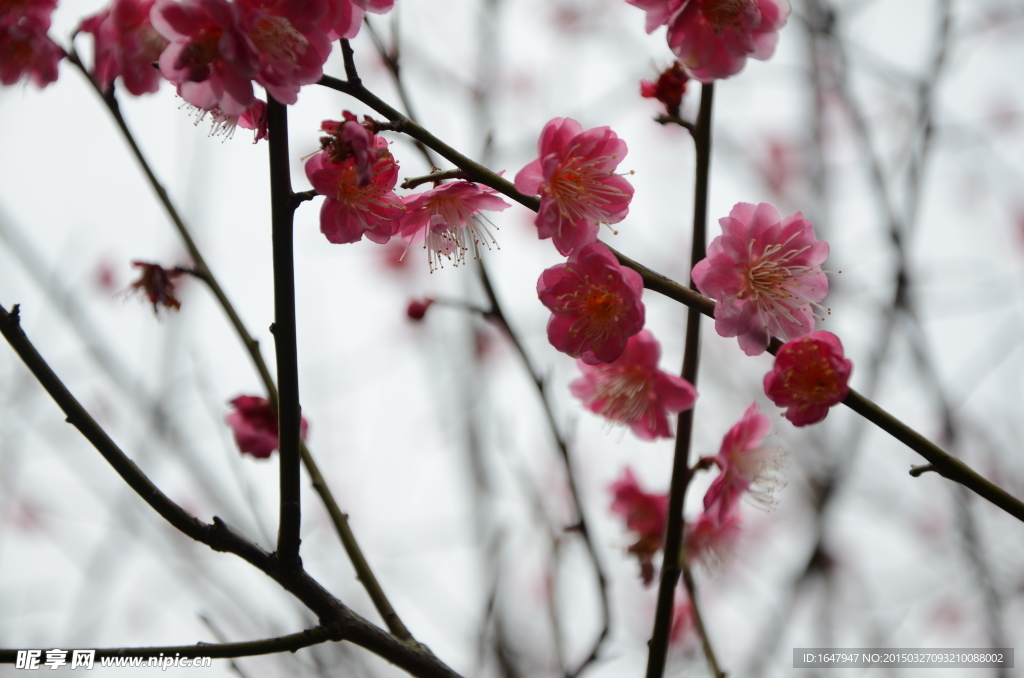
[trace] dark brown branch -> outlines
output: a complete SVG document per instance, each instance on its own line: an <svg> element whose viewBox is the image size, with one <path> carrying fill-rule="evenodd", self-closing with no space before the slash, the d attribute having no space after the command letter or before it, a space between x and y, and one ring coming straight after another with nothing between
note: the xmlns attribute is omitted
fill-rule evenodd
<svg viewBox="0 0 1024 678"><path fill-rule="evenodd" d="M313 579L301 567L283 566L276 554L269 554L216 517L208 524L191 515L162 493L109 437L67 389L31 343L20 327L19 307L15 305L10 314L0 305L0 332L65 414L69 423L78 428L128 485L161 516L184 534L216 551L233 553L265 573L302 602L317 616L332 640L346 640L367 649L419 678L461 678L439 660L425 647L416 643L402 642L354 613Z"/></svg>

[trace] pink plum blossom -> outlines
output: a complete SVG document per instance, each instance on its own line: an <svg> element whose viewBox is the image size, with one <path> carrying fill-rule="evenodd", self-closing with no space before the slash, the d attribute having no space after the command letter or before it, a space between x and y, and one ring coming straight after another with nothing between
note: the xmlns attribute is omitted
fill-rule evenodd
<svg viewBox="0 0 1024 678"><path fill-rule="evenodd" d="M319 24L328 13L329 0L234 0L240 12L242 28L257 53L259 62L256 80L276 100L285 104L295 104L300 86L315 83L323 77L323 66L330 54L331 49L328 37Z"/></svg>
<svg viewBox="0 0 1024 678"><path fill-rule="evenodd" d="M381 14L387 13L393 8L395 0L332 0L329 14L321 23L321 27L329 33L329 37L332 41L341 38L352 38L356 36L359 30L366 12Z"/></svg>
<svg viewBox="0 0 1024 678"><path fill-rule="evenodd" d="M538 281L538 295L543 304L553 312L547 326L548 341L557 349L590 365L617 360L625 350L628 339L643 330L645 309L641 300L643 289L642 277L634 271L622 266L605 245L595 242L574 251L566 262L544 270Z"/></svg>
<svg viewBox="0 0 1024 678"><path fill-rule="evenodd" d="M189 103L208 112L216 107L229 116L239 116L256 101L251 83L260 70L260 58L242 27L240 7L225 0L157 0L151 12L152 24L170 43L159 58L160 73L169 81L179 86L179 94Z"/></svg>
<svg viewBox="0 0 1024 678"><path fill-rule="evenodd" d="M828 331L818 331L783 344L777 353L773 369L763 378L766 395L778 406L788 408L784 416L796 426L804 426L820 422L827 416L829 408L842 401L849 392L848 380L852 371L852 362L845 358L842 344L838 337Z"/></svg>
<svg viewBox="0 0 1024 678"><path fill-rule="evenodd" d="M94 36L94 63L93 74L102 89L107 90L118 76L122 77L125 88L132 94L138 96L143 94L156 92L160 83L160 72L152 67L169 43L151 24L150 13L155 0L114 0L111 4L97 14L83 21L80 30Z"/></svg>
<svg viewBox="0 0 1024 678"><path fill-rule="evenodd" d="M738 510L732 510L723 516L704 510L693 523L686 526L684 551L688 562L700 564L709 569L717 568L732 552L741 530L741 521Z"/></svg>
<svg viewBox="0 0 1024 678"><path fill-rule="evenodd" d="M13 85L27 76L41 89L58 78L58 64L64 55L63 50L48 37L47 33L51 23L51 14L56 6L56 0L0 0L0 84Z"/></svg>
<svg viewBox="0 0 1024 678"><path fill-rule="evenodd" d="M399 167L387 148L387 140L375 136L373 148L377 155L371 168L371 182L360 186L355 157L349 157L340 163L332 163L325 152L319 153L308 160L305 166L306 175L316 192L326 197L320 215L321 231L331 243L354 243L364 237L379 244L387 243L397 231L405 209L400 198L394 193Z"/></svg>
<svg viewBox="0 0 1024 678"><path fill-rule="evenodd" d="M625 350L619 358L612 362L591 366L581 360L577 363L584 376L571 383L570 388L573 395L583 400L586 408L605 417L611 422L629 425L635 434L643 440L672 437L672 428L667 416L669 412L676 413L692 408L697 397L696 389L686 380L658 368L661 351L660 344L649 331L644 330L629 339Z"/></svg>
<svg viewBox="0 0 1024 678"><path fill-rule="evenodd" d="M651 33L659 27L668 23L672 17L687 0L627 0L628 4L635 6L643 10L647 13L646 22L646 32Z"/></svg>
<svg viewBox="0 0 1024 678"><path fill-rule="evenodd" d="M704 495L704 506L707 513L721 522L728 520L728 516L734 511L744 493L761 506L768 507L774 504L774 492L786 484L781 472L783 453L778 447L767 447L762 445L764 437L771 431L771 420L760 412L757 403L752 403L740 419L724 436L718 455L712 458L721 471Z"/></svg>
<svg viewBox="0 0 1024 678"><path fill-rule="evenodd" d="M736 74L743 69L747 56L762 60L769 58L774 52L778 39L778 31L785 23L790 11L789 0L688 0L668 21L668 45L692 76L704 83Z"/></svg>
<svg viewBox="0 0 1024 678"><path fill-rule="evenodd" d="M195 117L195 125L197 126L209 117L211 124L209 136L222 136L228 139L232 138L237 127L254 131L254 144L260 140L269 138L267 111L267 105L259 99L255 99L253 104L240 115L226 115L218 105L209 110L202 109L189 105L191 112Z"/></svg>
<svg viewBox="0 0 1024 678"><path fill-rule="evenodd" d="M746 355L758 355L764 352L772 334L788 340L813 331L815 318L813 310L828 292L828 281L820 266L829 254L828 244L815 238L812 225L797 212L783 219L775 207L767 203L756 205L738 202L727 217L719 220L724 233L713 240L707 251L707 257L693 266L692 277L700 291L718 301L715 310L715 327L720 336L737 338Z"/></svg>
<svg viewBox="0 0 1024 678"><path fill-rule="evenodd" d="M600 223L616 224L626 217L634 189L625 179L613 172L628 152L626 145L609 127L598 127L584 132L579 123L572 119L556 118L545 125L538 143L539 158L523 168L515 178L516 189L527 195L540 195L540 208L535 221L541 239L551 238L561 255L567 255L596 240Z"/></svg>
<svg viewBox="0 0 1024 678"><path fill-rule="evenodd" d="M320 139L322 149L330 163L339 164L350 158L354 158L358 184L364 187L372 181L372 168L375 161L382 154L375 142L375 125L367 118L363 124L359 123L355 115L346 110L342 112L343 121L326 120L321 122L321 129L326 135Z"/></svg>
<svg viewBox="0 0 1024 678"><path fill-rule="evenodd" d="M475 253L480 244L495 243L487 225L489 221L478 212L483 211L502 211L510 205L495 194L494 190L471 182L459 181L440 185L426 191L404 197L406 213L402 219L400 233L409 242L424 240L424 246L427 250L430 270L443 266L442 257L446 258L456 266L465 261L465 254L471 247Z"/></svg>
<svg viewBox="0 0 1024 678"><path fill-rule="evenodd" d="M647 586L653 581L654 571L652 560L654 555L662 548L666 529L669 498L667 494L656 494L648 493L641 489L631 469L627 467L623 470L622 477L610 485L608 489L613 495L611 511L625 519L627 529L635 533L639 539L629 548L629 552L639 559L641 566L641 576Z"/></svg>
<svg viewBox="0 0 1024 678"><path fill-rule="evenodd" d="M254 144L261 140L269 140L268 108L266 103L261 100L257 99L253 105L246 109L244 113L238 117L237 125L244 129L248 129L254 132Z"/></svg>
<svg viewBox="0 0 1024 678"><path fill-rule="evenodd" d="M258 458L268 458L272 452L279 448L279 434L277 413L267 399L261 397L241 395L229 402L235 409L226 416L225 420L231 428L240 451ZM308 423L304 417L300 421L300 438L305 440L308 429Z"/></svg>

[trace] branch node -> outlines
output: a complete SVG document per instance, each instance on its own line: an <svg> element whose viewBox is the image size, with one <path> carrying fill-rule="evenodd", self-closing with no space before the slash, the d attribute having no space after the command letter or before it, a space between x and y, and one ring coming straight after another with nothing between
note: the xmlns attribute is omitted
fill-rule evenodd
<svg viewBox="0 0 1024 678"><path fill-rule="evenodd" d="M924 474L928 472L937 472L936 468L931 464L927 464L923 465L912 466L909 473L912 477L919 477Z"/></svg>

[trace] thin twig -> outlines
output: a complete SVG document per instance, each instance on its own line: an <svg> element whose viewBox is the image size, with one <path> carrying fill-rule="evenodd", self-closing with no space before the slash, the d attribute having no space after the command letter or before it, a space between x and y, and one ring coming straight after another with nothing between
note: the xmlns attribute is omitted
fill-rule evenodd
<svg viewBox="0 0 1024 678"><path fill-rule="evenodd" d="M647 678L659 678L663 676L667 657L676 585L683 570L681 566L684 524L683 513L686 493L693 474L689 464L694 408L679 414L670 488L663 562L652 637L649 643ZM704 84L702 88L700 107L694 137L696 149L696 175L691 257L691 267L706 256L706 232L711 148L711 130L714 84ZM688 311L683 363L681 377L696 386L699 366L701 313L698 308L690 307ZM701 627L702 639L706 657L715 677L719 678L721 674L709 639ZM696 599L692 577L686 584L692 601Z"/></svg>
<svg viewBox="0 0 1024 678"><path fill-rule="evenodd" d="M460 169L453 169L433 172L427 175L416 177L406 178L402 183L400 187L404 189L411 189L416 187L425 183L436 182L452 179L467 179L464 172Z"/></svg>

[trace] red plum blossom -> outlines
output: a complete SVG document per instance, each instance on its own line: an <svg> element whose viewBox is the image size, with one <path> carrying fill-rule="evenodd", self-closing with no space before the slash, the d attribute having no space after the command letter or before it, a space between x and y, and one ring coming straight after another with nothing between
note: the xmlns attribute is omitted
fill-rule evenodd
<svg viewBox="0 0 1024 678"><path fill-rule="evenodd" d="M225 420L231 428L240 451L258 458L268 458L279 445L279 434L277 413L268 400L261 397L241 395L229 402L235 409L226 416ZM300 438L304 440L308 429L308 424L304 416L300 421Z"/></svg>
<svg viewBox="0 0 1024 678"><path fill-rule="evenodd" d="M330 162L327 152L318 153L307 161L305 168L306 175L316 192L326 197L320 213L321 231L331 243L354 243L364 237L379 244L386 243L396 234L405 209L400 198L394 193L399 167L387 148L387 140L375 136L372 149L377 154L371 167L371 181L365 185L360 185L356 157L351 156L339 163Z"/></svg>
<svg viewBox="0 0 1024 678"><path fill-rule="evenodd" d="M820 267L829 254L829 245L815 238L812 224L798 212L784 218L772 204L737 203L727 217L719 220L724 234L713 240L707 251L707 257L693 266L692 277L701 293L718 300L715 310L715 327L720 336L737 338L746 355L758 355L764 352L772 335L788 340L813 331L815 317L813 310L828 292L828 279Z"/></svg>
<svg viewBox="0 0 1024 678"><path fill-rule="evenodd" d="M645 330L629 339L624 353L613 362L590 366L581 360L577 362L584 376L570 384L571 393L583 401L586 408L605 417L611 422L628 425L637 436L644 440L672 437L672 429L667 413L676 413L692 408L697 397L696 389L686 380L658 368L661 351L660 344L649 331Z"/></svg>
<svg viewBox="0 0 1024 678"><path fill-rule="evenodd" d="M158 91L160 81L160 71L152 67L169 43L152 25L150 15L155 0L115 0L98 14L83 21L80 30L94 36L94 64L93 75L102 89L107 90L119 75L126 89L135 96Z"/></svg>
<svg viewBox="0 0 1024 678"><path fill-rule="evenodd" d="M440 185L426 191L404 197L406 213L401 222L400 232L403 238L410 242L424 240L424 246L427 250L430 270L443 266L442 256L457 266L465 261L465 254L471 247L475 253L481 243L495 242L487 226L488 221L478 212L483 211L502 211L510 205L495 194L492 189L470 182L461 181Z"/></svg>
<svg viewBox="0 0 1024 678"><path fill-rule="evenodd" d="M643 285L641 276L633 270L623 267L605 245L595 242L573 252L566 262L545 270L538 281L538 295L543 304L553 312L547 326L548 341L557 349L590 365L617 360L625 350L628 339L643 330L645 309L641 300Z"/></svg>
<svg viewBox="0 0 1024 678"><path fill-rule="evenodd" d="M852 371L852 362L845 358L842 344L837 336L827 331L818 331L783 344L778 351L773 369L764 377L764 387L767 396L778 406L787 408L785 415L795 426L804 426L820 422L827 416L829 408L842 401L849 392L848 380Z"/></svg>
<svg viewBox="0 0 1024 678"><path fill-rule="evenodd" d="M56 6L56 0L0 0L0 84L13 85L27 76L41 89L58 78L58 64L64 55L63 50L47 36L51 23L51 14Z"/></svg>
<svg viewBox="0 0 1024 678"><path fill-rule="evenodd" d="M538 143L539 158L525 166L515 177L515 188L526 195L540 195L540 208L535 221L541 239L552 238L557 250L565 256L596 240L600 223L615 224L625 219L634 190L627 180L613 172L628 152L626 145L609 127L599 127L584 131L579 123L572 119L556 118L545 125Z"/></svg>
<svg viewBox="0 0 1024 678"><path fill-rule="evenodd" d="M133 266L141 269L140 278L131 284L127 291L143 293L153 306L154 312L158 312L160 306L177 311L180 307L180 302L175 295L175 280L181 275L182 271L177 269L165 269L161 265L139 261L132 261Z"/></svg>
<svg viewBox="0 0 1024 678"><path fill-rule="evenodd" d="M641 79L641 97L656 99L664 105L666 113L670 116L678 116L683 97L686 92L689 78L678 61L661 73L655 82Z"/></svg>

